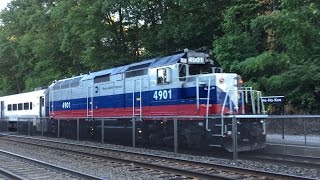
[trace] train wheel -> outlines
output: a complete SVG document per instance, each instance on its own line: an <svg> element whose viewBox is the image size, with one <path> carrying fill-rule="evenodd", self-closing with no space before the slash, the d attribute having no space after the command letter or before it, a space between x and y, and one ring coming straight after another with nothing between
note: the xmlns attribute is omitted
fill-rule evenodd
<svg viewBox="0 0 320 180"><path fill-rule="evenodd" d="M181 136L178 138L179 148L186 149L189 147L187 139L185 136Z"/></svg>
<svg viewBox="0 0 320 180"><path fill-rule="evenodd" d="M163 145L163 135L159 132L157 133L151 133L149 136L149 141L151 145Z"/></svg>

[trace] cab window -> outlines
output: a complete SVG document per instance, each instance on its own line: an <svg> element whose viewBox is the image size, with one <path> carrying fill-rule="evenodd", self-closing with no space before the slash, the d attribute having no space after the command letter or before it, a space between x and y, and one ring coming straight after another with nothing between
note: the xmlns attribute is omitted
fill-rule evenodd
<svg viewBox="0 0 320 180"><path fill-rule="evenodd" d="M162 84L167 83L167 72L165 68L160 68L162 69L158 69L157 72L157 84Z"/></svg>
<svg viewBox="0 0 320 180"><path fill-rule="evenodd" d="M190 75L205 74L212 73L212 65L210 64L204 64L206 65L200 64L202 65L190 65L189 68L189 73Z"/></svg>
<svg viewBox="0 0 320 180"><path fill-rule="evenodd" d="M180 64L179 67L179 80L181 81L185 81L186 79L186 65L182 64Z"/></svg>

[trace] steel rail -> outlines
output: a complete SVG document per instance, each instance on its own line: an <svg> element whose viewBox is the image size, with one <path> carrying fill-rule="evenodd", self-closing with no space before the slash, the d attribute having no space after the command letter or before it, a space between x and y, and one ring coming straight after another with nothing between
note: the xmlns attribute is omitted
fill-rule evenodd
<svg viewBox="0 0 320 180"><path fill-rule="evenodd" d="M320 158L318 157L308 157L292 155L271 154L267 153L255 153L247 154L249 153L244 153L239 156L241 156L240 159L246 160L250 160L267 162L279 164L280 163L284 164L283 163L293 166L307 167L316 169L320 169Z"/></svg>
<svg viewBox="0 0 320 180"><path fill-rule="evenodd" d="M0 174L7 178L15 180L23 180L26 179L22 177L17 174L10 172L2 168L0 168Z"/></svg>
<svg viewBox="0 0 320 180"><path fill-rule="evenodd" d="M31 158L13 153L8 151L0 150L0 153L19 159L21 159L25 161L30 163L39 165L39 166L55 170L60 172L64 172L71 175L72 176L76 176L74 177L81 178L91 180L99 180L103 179L103 178L80 172L76 171L70 169L55 165ZM25 178L10 172L6 173L10 176L12 175L14 176L13 179L25 179ZM4 172L6 171L5 169Z"/></svg>
<svg viewBox="0 0 320 180"><path fill-rule="evenodd" d="M74 143L70 143L62 142L51 140L46 140L37 138L33 138L20 136L15 136L13 137L24 138L34 140L39 140L45 142L49 142L67 145L71 145L86 148L94 148L100 150L124 153L131 155L142 156L152 158L159 158L164 160L173 161L181 163L192 164L195 166L204 166L208 168L212 168L223 169L227 171L235 172L243 174L249 174L257 176L265 176L269 178L288 179L313 179L306 177L277 173L264 171L260 171L252 169L236 167L232 166L212 163L206 163L193 160L188 160L169 157L158 155L153 155L134 152L130 152L121 150L116 150L108 148L104 148L95 146L81 145ZM108 156L95 154L87 152L81 152L74 150L66 150L65 148L49 146L50 145L41 145L34 143L26 142L15 140L19 142L33 145L51 148L59 150L67 151L75 153L79 153L100 158L106 158L124 162L127 163L134 163L139 166L151 168L157 168L160 170L165 170L169 172L173 172L184 173L183 175L193 176L205 179L210 179L214 178L223 179L232 179L234 178L224 177L220 175L202 173L196 172L193 170L185 170L173 167L166 167L159 165L147 163L139 161L136 161L128 159L120 159L117 157L110 157Z"/></svg>

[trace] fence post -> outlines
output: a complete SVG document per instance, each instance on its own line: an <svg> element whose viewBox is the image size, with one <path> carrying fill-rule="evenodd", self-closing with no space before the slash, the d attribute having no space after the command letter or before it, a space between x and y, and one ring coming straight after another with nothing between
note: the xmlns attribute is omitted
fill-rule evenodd
<svg viewBox="0 0 320 180"><path fill-rule="evenodd" d="M177 153L178 153L178 125L177 118L175 115L174 120L174 124L173 122L174 126L174 152Z"/></svg>
<svg viewBox="0 0 320 180"><path fill-rule="evenodd" d="M57 127L58 125L57 130L57 138L60 138L60 118L58 118L58 123Z"/></svg>
<svg viewBox="0 0 320 180"><path fill-rule="evenodd" d="M282 139L284 139L285 130L284 126L285 128L285 119L282 119Z"/></svg>
<svg viewBox="0 0 320 180"><path fill-rule="evenodd" d="M104 128L105 130L104 125L104 119L103 117L101 124L101 139L103 145L104 143Z"/></svg>
<svg viewBox="0 0 320 180"><path fill-rule="evenodd" d="M19 127L18 129L19 125L18 126L19 122L19 118L17 118L16 128L17 130L17 134L19 134Z"/></svg>
<svg viewBox="0 0 320 180"><path fill-rule="evenodd" d="M79 141L79 131L80 133L79 127L80 129L79 124L79 118L77 118L77 132L76 130L77 134L77 141Z"/></svg>
<svg viewBox="0 0 320 180"><path fill-rule="evenodd" d="M237 120L235 116L233 116L232 121L232 132L233 148L233 160L236 161L237 161L238 157L238 153L237 150L238 152L237 143L238 132L237 129Z"/></svg>
<svg viewBox="0 0 320 180"><path fill-rule="evenodd" d="M44 120L45 119L41 118L41 134L42 138L44 134Z"/></svg>
<svg viewBox="0 0 320 180"><path fill-rule="evenodd" d="M135 139L136 141L135 135L136 137L135 131L136 133L135 128L136 125L135 122L136 124L135 119L137 118L133 117L132 120L132 145L135 149L136 143Z"/></svg>
<svg viewBox="0 0 320 180"><path fill-rule="evenodd" d="M30 121L31 119L29 117L28 122L28 136L30 136Z"/></svg>
<svg viewBox="0 0 320 180"><path fill-rule="evenodd" d="M307 140L306 135L307 137L306 126L306 119L305 117L303 123L304 121L304 138L305 142L304 143L306 147L307 144Z"/></svg>

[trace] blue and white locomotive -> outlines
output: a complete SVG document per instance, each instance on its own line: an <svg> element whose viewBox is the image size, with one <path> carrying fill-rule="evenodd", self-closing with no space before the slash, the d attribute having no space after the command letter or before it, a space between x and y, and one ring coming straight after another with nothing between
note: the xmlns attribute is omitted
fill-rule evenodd
<svg viewBox="0 0 320 180"><path fill-rule="evenodd" d="M238 150L253 150L265 147L265 124L260 115L264 113L263 106L258 99L260 93L249 88L242 88L242 78L234 73L223 73L217 62L211 59L208 53L185 50L183 52L169 56L156 58L97 72L56 81L48 87L43 96L46 105L45 112L53 120L60 118L101 118L106 117L115 119L126 117L138 117L142 120L138 125L139 133L138 140L152 144L170 144L173 138L172 129L172 118L167 119L164 117L178 117L179 140L184 146L192 148L207 146L219 146L231 151L231 120L230 115L246 115L247 119L241 119L238 124L239 136ZM1 111L6 112L6 103Z"/></svg>

